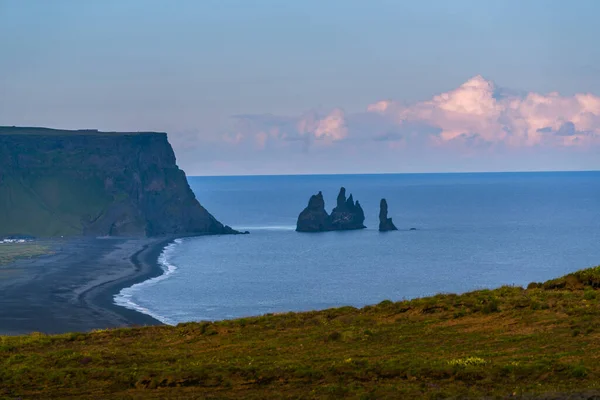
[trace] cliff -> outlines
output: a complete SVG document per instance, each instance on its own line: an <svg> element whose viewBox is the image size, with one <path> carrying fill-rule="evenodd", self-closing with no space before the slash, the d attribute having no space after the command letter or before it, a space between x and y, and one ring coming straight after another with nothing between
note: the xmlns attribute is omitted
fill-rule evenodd
<svg viewBox="0 0 600 400"><path fill-rule="evenodd" d="M393 224L392 218L388 218L388 207L386 199L381 199L380 203L379 224L379 231L383 232L388 231L395 231L399 229Z"/></svg>
<svg viewBox="0 0 600 400"><path fill-rule="evenodd" d="M337 198L337 204L330 215L326 212L324 200L321 191L316 195L311 196L308 205L300 214L297 221L296 231L301 232L317 232L362 229L366 227L363 225L365 217L363 210L359 202L354 202L352 195L346 200L346 190L342 186Z"/></svg>
<svg viewBox="0 0 600 400"><path fill-rule="evenodd" d="M132 133L100 132L94 130L72 131L37 128L0 127L0 235L67 236L77 235L152 236L166 234L224 234L237 232L219 222L198 202L188 184L184 172L177 167L174 153L165 133Z"/></svg>

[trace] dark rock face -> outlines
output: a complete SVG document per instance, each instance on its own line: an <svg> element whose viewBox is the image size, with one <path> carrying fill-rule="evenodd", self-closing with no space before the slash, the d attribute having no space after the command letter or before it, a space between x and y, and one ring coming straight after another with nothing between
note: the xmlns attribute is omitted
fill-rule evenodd
<svg viewBox="0 0 600 400"><path fill-rule="evenodd" d="M332 211L330 218L331 220L332 230L347 230L362 229L366 228L364 225L364 220L365 218L363 210L358 201L354 202L352 194L346 200L346 191L344 187L342 187L337 198L337 206Z"/></svg>
<svg viewBox="0 0 600 400"><path fill-rule="evenodd" d="M298 218L296 231L301 232L319 232L339 230L343 230L362 229L366 227L363 224L365 219L363 210L358 201L354 202L352 195L346 200L345 188L342 187L337 198L337 205L330 215L326 212L324 200L321 191L316 195L311 196L308 206L301 212Z"/></svg>
<svg viewBox="0 0 600 400"><path fill-rule="evenodd" d="M230 234L238 232L216 220L198 201L189 186L184 172L177 167L174 153L164 133L106 133L93 130L69 131L40 128L0 127L0 235L30 235L39 237L80 235L153 236L167 234Z"/></svg>
<svg viewBox="0 0 600 400"><path fill-rule="evenodd" d="M325 210L325 205L322 193L321 191L316 195L312 195L307 206L300 214L298 218L296 230L300 232L319 232L331 230L331 226L330 217Z"/></svg>
<svg viewBox="0 0 600 400"><path fill-rule="evenodd" d="M392 218L388 218L388 207L386 199L381 199L380 206L379 221L379 231L383 232L388 231L393 231L398 230L396 226L392 223Z"/></svg>

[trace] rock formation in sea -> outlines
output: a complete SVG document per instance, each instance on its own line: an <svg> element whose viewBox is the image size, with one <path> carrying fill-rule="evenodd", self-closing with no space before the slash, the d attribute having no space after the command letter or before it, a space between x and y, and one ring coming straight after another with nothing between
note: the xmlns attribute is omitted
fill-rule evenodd
<svg viewBox="0 0 600 400"><path fill-rule="evenodd" d="M302 232L319 232L332 230L331 229L330 215L325 211L325 205L322 193L321 191L317 195L312 195L306 208L299 215L297 223L297 231Z"/></svg>
<svg viewBox="0 0 600 400"><path fill-rule="evenodd" d="M352 194L346 200L346 189L342 186L337 198L337 206L332 211L330 216L332 228L332 230L346 230L363 229L365 228L364 223L365 216L362 207L358 201L354 202Z"/></svg>
<svg viewBox="0 0 600 400"><path fill-rule="evenodd" d="M296 230L300 232L319 232L339 230L346 230L361 229L365 228L364 223L364 212L358 201L354 202L352 195L346 200L345 188L342 187L338 195L336 207L332 211L330 216L326 211L322 191L315 195L311 196L308 205L300 214L298 218Z"/></svg>
<svg viewBox="0 0 600 400"><path fill-rule="evenodd" d="M392 218L388 218L388 207L387 202L385 198L380 200L379 227L379 231L383 232L388 231L393 231L398 230L396 226L392 223Z"/></svg>
<svg viewBox="0 0 600 400"><path fill-rule="evenodd" d="M216 220L198 201L189 186L184 172L178 168L173 150L165 133L145 132L120 133L91 130L72 131L36 128L0 127L0 236L15 235L30 235L38 237L83 235L104 236L152 236L168 234L225 234L240 233Z"/></svg>

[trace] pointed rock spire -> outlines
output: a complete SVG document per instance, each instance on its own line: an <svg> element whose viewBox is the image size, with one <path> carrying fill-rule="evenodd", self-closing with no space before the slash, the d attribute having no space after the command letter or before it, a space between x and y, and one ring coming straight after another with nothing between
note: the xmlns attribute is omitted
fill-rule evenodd
<svg viewBox="0 0 600 400"><path fill-rule="evenodd" d="M330 216L325 210L325 204L321 190L319 193L310 197L307 207L300 213L297 222L296 232L318 232L331 230Z"/></svg>
<svg viewBox="0 0 600 400"><path fill-rule="evenodd" d="M341 187L339 193L337 197L337 207L343 207L346 202L346 189L343 187Z"/></svg>
<svg viewBox="0 0 600 400"><path fill-rule="evenodd" d="M379 221L380 219L379 227L379 231L383 232L386 231L392 231L397 230L396 226L392 223L392 218L388 218L388 207L386 199L382 198L380 202L380 206Z"/></svg>
<svg viewBox="0 0 600 400"><path fill-rule="evenodd" d="M343 186L340 190L337 200L337 206L332 210L331 217L331 221L333 230L347 230L362 229L366 228L364 225L364 213L357 201L356 205L352 194L346 200L346 190Z"/></svg>

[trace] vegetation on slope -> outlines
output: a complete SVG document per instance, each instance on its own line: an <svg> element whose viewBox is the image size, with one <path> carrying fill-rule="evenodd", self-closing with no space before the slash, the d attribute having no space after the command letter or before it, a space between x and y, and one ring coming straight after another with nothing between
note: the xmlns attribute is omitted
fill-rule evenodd
<svg viewBox="0 0 600 400"><path fill-rule="evenodd" d="M461 295L447 294L401 302L387 301L360 309L349 307L313 312L272 315L217 322L186 323L173 327L153 327L111 330L50 336L40 334L0 338L0 397L11 398L308 398L416 398L537 396L576 392L589 397L599 389L600 367L600 266L543 283L531 283L528 288L514 287L475 291Z"/></svg>

